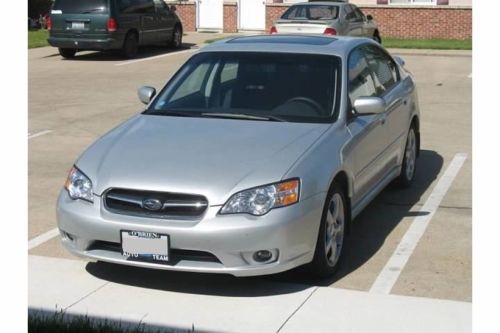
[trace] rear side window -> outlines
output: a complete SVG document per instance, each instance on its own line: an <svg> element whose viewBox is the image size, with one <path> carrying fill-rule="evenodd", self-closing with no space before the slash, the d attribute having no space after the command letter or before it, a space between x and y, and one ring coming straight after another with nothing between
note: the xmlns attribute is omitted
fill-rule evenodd
<svg viewBox="0 0 500 333"><path fill-rule="evenodd" d="M52 11L57 11L61 14L94 14L109 13L109 0L88 0L84 1L76 0L55 0Z"/></svg>
<svg viewBox="0 0 500 333"><path fill-rule="evenodd" d="M154 13L154 4L152 0L118 0L118 8L121 14L133 14L150 13Z"/></svg>

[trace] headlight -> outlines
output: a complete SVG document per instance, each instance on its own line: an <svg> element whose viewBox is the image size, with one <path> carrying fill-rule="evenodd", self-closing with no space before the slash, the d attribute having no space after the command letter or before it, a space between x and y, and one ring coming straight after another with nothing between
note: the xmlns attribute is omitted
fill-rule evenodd
<svg viewBox="0 0 500 333"><path fill-rule="evenodd" d="M85 175L79 170L75 167L73 167L70 172L64 186L67 191L69 195L72 199L81 199L93 202L93 197L92 184L89 178Z"/></svg>
<svg viewBox="0 0 500 333"><path fill-rule="evenodd" d="M220 214L226 214L245 213L260 216L265 214L274 208L287 206L298 202L299 198L299 191L300 183L298 179L294 179L254 188L242 191L235 194L227 201L220 211Z"/></svg>

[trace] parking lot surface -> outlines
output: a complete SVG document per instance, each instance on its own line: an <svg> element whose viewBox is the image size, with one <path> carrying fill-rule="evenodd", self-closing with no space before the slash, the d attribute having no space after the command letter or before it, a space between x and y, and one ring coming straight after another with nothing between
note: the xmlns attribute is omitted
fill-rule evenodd
<svg viewBox="0 0 500 333"><path fill-rule="evenodd" d="M80 273L126 285L133 285L152 290L169 290L195 294L198 289L188 285L202 285L209 289L208 285L233 285L233 289L244 288L247 280L255 290L273 284L331 287L365 292L369 292L376 281L396 269L386 266L400 250L403 239L407 239L407 231L418 227L418 223L428 223L415 243L389 292L393 295L412 296L466 302L472 302L472 213L471 167L472 163L471 127L472 113L472 58L468 52L454 53L412 52L404 51L406 66L415 76L418 88L421 112L421 150L414 187L404 190L391 186L382 192L354 222L354 226L347 244L347 254L343 265L334 278L326 280L312 280L299 269L273 276L239 279L230 276L180 273L164 271L151 271L146 274L140 269L120 267L93 263ZM175 53L161 47L144 49L136 60L124 60L115 55L90 52L78 54L74 60L63 60L52 47L29 50L29 117L28 121L29 165L29 225L30 255L78 260L64 250L56 234L55 207L57 196L74 161L85 148L100 136L143 109L135 91L144 84L160 88L177 69L189 58L204 39L218 37L213 34L189 34L185 39L185 48ZM449 180L449 186L441 193L434 191L446 172L444 181ZM432 211L425 210L437 204ZM456 173L450 180L449 173Z"/></svg>

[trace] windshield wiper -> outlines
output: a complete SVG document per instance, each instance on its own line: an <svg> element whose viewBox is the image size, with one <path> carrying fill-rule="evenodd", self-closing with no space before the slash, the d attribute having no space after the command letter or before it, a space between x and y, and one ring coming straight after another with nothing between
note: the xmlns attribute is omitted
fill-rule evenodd
<svg viewBox="0 0 500 333"><path fill-rule="evenodd" d="M198 112L177 111L161 110L154 110L156 111L145 112L145 114L150 115L172 116L181 117L195 117L200 115L200 113Z"/></svg>
<svg viewBox="0 0 500 333"><path fill-rule="evenodd" d="M284 122L285 120L281 118L270 115L263 116L245 113L217 113L210 112L206 113L201 113L201 116L218 118L237 119L256 120L265 121L277 121Z"/></svg>

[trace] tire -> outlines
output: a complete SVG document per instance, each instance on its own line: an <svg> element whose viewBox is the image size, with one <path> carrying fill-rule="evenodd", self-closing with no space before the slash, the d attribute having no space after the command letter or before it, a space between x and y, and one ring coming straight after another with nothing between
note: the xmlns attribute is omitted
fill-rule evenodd
<svg viewBox="0 0 500 333"><path fill-rule="evenodd" d="M178 25L176 25L173 31L171 39L168 44L170 48L178 49L182 47L182 28Z"/></svg>
<svg viewBox="0 0 500 333"><path fill-rule="evenodd" d="M138 47L138 38L136 34L134 33L128 33L125 38L123 46L122 51L123 56L128 59L133 58L137 55Z"/></svg>
<svg viewBox="0 0 500 333"><path fill-rule="evenodd" d="M414 180L416 171L417 153L418 146L417 135L416 131L414 126L412 126L408 133L403 160L400 176L397 179L397 183L402 187L406 188L411 186Z"/></svg>
<svg viewBox="0 0 500 333"><path fill-rule="evenodd" d="M375 31L374 35L372 37L373 40L380 44L382 44L382 41L380 35L378 31Z"/></svg>
<svg viewBox="0 0 500 333"><path fill-rule="evenodd" d="M69 59L74 57L76 53L76 49L64 48L59 48L59 54L64 58Z"/></svg>
<svg viewBox="0 0 500 333"><path fill-rule="evenodd" d="M328 195L324 207L313 260L309 265L309 271L314 277L323 278L331 277L337 270L340 265L345 254L344 246L348 225L350 221L350 211L348 210L346 197L344 189L339 185L334 183L331 190Z"/></svg>

